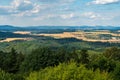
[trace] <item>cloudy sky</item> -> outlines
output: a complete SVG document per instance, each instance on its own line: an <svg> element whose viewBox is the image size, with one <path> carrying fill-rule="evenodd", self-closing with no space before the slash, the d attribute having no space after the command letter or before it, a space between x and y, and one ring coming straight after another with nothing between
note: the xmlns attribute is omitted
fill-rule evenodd
<svg viewBox="0 0 120 80"><path fill-rule="evenodd" d="M47 25L52 25L57 26L55 25L62 26L71 26L92 25L104 25L104 26L108 25L115 26L119 26L120 24L120 0L0 0L0 25L9 25L24 26L28 26Z"/></svg>

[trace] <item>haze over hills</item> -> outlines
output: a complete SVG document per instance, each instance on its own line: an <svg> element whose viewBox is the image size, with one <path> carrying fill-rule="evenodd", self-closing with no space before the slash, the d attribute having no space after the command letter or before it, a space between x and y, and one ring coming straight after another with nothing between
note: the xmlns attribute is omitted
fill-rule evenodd
<svg viewBox="0 0 120 80"><path fill-rule="evenodd" d="M17 30L34 30L47 29L74 29L77 30L75 29L88 30L119 30L120 28L119 26L37 26L23 27L18 26L16 27L17 26L5 25L0 25L0 30L4 30L2 31L6 30L4 31L8 30L6 31Z"/></svg>

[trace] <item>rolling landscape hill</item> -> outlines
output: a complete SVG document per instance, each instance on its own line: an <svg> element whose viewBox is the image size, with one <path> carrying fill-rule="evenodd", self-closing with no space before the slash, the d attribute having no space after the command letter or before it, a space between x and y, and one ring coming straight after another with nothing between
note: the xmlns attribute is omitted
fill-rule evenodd
<svg viewBox="0 0 120 80"><path fill-rule="evenodd" d="M0 25L0 31L3 30L7 31L6 30L8 31L13 30L19 30L17 31L22 30L42 30L47 29L45 30L50 29L48 30L55 29L65 29L68 30L66 29L73 30L80 30L78 29L83 30L120 30L120 27L118 26L33 26L29 27L31 26L27 27L16 26L18 27L14 26L8 25Z"/></svg>
<svg viewBox="0 0 120 80"><path fill-rule="evenodd" d="M0 80L120 80L120 0L0 0Z"/></svg>

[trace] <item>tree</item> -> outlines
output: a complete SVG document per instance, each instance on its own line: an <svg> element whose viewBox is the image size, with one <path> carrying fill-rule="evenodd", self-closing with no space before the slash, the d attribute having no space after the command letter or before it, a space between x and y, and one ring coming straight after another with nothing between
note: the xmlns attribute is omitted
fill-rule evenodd
<svg viewBox="0 0 120 80"><path fill-rule="evenodd" d="M89 59L89 55L87 51L88 50L82 49L80 53L81 57L80 59L81 63L86 64L88 64L89 60L88 57Z"/></svg>
<svg viewBox="0 0 120 80"><path fill-rule="evenodd" d="M112 78L109 78L109 74L106 72L100 72L100 71L99 69L95 71L87 69L84 65L80 64L79 66L78 64L74 62L70 62L70 63L65 64L67 63L58 64L60 65L53 67L48 67L42 70L36 72L35 70L35 72L31 72L27 78L25 79L28 80L112 80Z"/></svg>
<svg viewBox="0 0 120 80"><path fill-rule="evenodd" d="M93 68L95 70L99 68L101 72L102 71L105 71L112 72L114 69L116 65L116 62L114 60L110 60L104 56L103 55L99 55L99 56L94 59L96 60L92 60L89 64L88 67L91 68Z"/></svg>
<svg viewBox="0 0 120 80"><path fill-rule="evenodd" d="M116 47L113 47L106 49L104 53L103 53L105 57L107 57L109 59L120 60L120 49Z"/></svg>
<svg viewBox="0 0 120 80"><path fill-rule="evenodd" d="M113 74L114 80L120 80L120 62L118 62L114 70Z"/></svg>
<svg viewBox="0 0 120 80"><path fill-rule="evenodd" d="M17 51L16 53L15 49L12 48L11 50L12 51L6 54L6 59L4 60L3 69L4 70L8 72L15 73L16 71L16 66L17 68L16 64L17 58L16 60L17 56Z"/></svg>
<svg viewBox="0 0 120 80"><path fill-rule="evenodd" d="M44 48L39 48L32 51L25 59L21 66L21 69L23 72L26 71L24 72L28 71L32 71L42 69L49 66L55 66L59 64L59 63L68 62L72 59L76 60L74 59L76 59L76 54L72 52L73 53L71 53L64 49L63 48L59 49L53 50L49 48L43 47Z"/></svg>
<svg viewBox="0 0 120 80"><path fill-rule="evenodd" d="M56 64L55 63L54 58L55 60L54 55L52 51L53 50L51 50L48 48L39 48L34 50L28 55L27 56L21 66L21 71L25 72L29 71L27 72L37 70L44 68L48 66L52 66Z"/></svg>
<svg viewBox="0 0 120 80"><path fill-rule="evenodd" d="M2 68L4 59L5 59L5 55L7 55L2 51L0 51L0 68Z"/></svg>
<svg viewBox="0 0 120 80"><path fill-rule="evenodd" d="M0 63L1 64L0 67L1 69L11 73L15 73L19 71L19 68L21 64L24 59L24 56L22 54L18 54L15 49L12 48L10 52L4 53L5 52L0 53L1 57L0 55L1 58Z"/></svg>
<svg viewBox="0 0 120 80"><path fill-rule="evenodd" d="M0 80L15 80L13 75L5 72L2 70L0 70Z"/></svg>

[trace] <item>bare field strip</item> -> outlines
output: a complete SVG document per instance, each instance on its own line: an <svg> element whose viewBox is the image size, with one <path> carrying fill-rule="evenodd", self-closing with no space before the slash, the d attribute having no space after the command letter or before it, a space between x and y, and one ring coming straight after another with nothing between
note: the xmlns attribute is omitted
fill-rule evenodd
<svg viewBox="0 0 120 80"><path fill-rule="evenodd" d="M17 31L12 33L16 34L31 34L31 32L27 31Z"/></svg>
<svg viewBox="0 0 120 80"><path fill-rule="evenodd" d="M33 35L40 36L50 36L56 38L70 38L75 37L75 36L68 32L63 32L65 33L55 34L35 34Z"/></svg>
<svg viewBox="0 0 120 80"><path fill-rule="evenodd" d="M97 34L95 35L104 34L109 34L113 36L120 36L120 34L118 34L107 32L86 32L84 33L91 34Z"/></svg>
<svg viewBox="0 0 120 80"><path fill-rule="evenodd" d="M32 38L7 38L4 40L0 40L0 42L9 42L19 40L24 40L29 41L27 40L32 40Z"/></svg>
<svg viewBox="0 0 120 80"><path fill-rule="evenodd" d="M116 43L120 43L120 39L114 39L114 38L106 40L104 39L90 39L85 37L86 35L89 36L89 35L92 36L97 36L101 34L109 34L113 36L120 37L120 34L111 33L107 31L106 33L105 31L103 32L99 31L101 32L66 32L58 34L35 34L38 36L50 36L56 38L74 38L79 39L84 41L95 42L105 42Z"/></svg>

